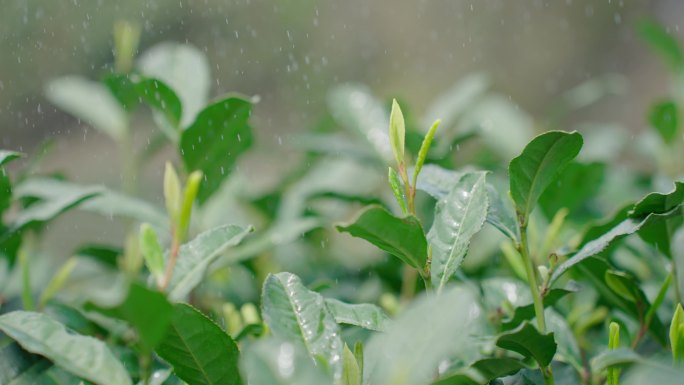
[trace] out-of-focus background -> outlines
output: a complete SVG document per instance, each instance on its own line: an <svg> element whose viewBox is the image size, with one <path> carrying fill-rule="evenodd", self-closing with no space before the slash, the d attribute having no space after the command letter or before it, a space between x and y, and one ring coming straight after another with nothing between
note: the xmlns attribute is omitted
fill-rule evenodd
<svg viewBox="0 0 684 385"><path fill-rule="evenodd" d="M113 49L112 27L118 19L138 23L142 29L139 54L161 42L170 41L192 44L207 55L211 72L211 97L234 91L258 97L252 120L258 148L240 163L257 182L291 166L287 160L298 157L291 145L296 136L319 123L325 115L327 93L337 85L349 82L366 84L380 99L399 98L415 116L422 116L435 97L465 77L477 73L488 78L490 88L509 101L541 131L549 121L561 129L580 129L586 134L593 124L636 133L647 127L646 116L651 103L670 92L667 68L639 37L635 27L641 19L656 19L678 38L684 38L678 24L684 15L684 2L676 0L631 1L622 0L428 1L316 1L134 0L104 1L4 0L0 2L0 148L19 150L33 156L46 140L54 143L43 168L65 172L76 182L116 185L121 178L117 148L109 138L51 105L45 97L45 85L53 78L75 74L98 80L112 69ZM160 205L162 161L175 155L170 151L153 159L141 172L140 193ZM595 85L602 87L600 101L566 114L559 113L561 103L588 92L590 100ZM139 113L133 127L141 132L152 130L149 114ZM110 236L101 229L91 229L85 220L78 231L91 232L94 239ZM567 92L594 79L599 83ZM147 141L146 135L137 135L138 140Z"/></svg>
<svg viewBox="0 0 684 385"><path fill-rule="evenodd" d="M75 151L82 145L83 127L48 104L43 96L43 87L49 79L68 74L83 74L97 79L112 63L112 24L120 19L140 22L143 28L140 52L159 42L171 40L192 43L208 55L213 75L212 95L235 91L262 97L255 114L259 136L276 144L277 136L306 127L315 121L324 104L325 94L334 84L351 81L366 83L380 96L400 96L420 111L434 96L468 73L478 71L490 75L494 88L511 97L522 109L536 115L548 113L561 93L585 80L608 73L622 74L631 90L581 114L596 120L618 122L635 131L644 125L645 102L663 93L665 70L635 33L635 21L648 16L662 21L676 36L684 36L678 25L684 14L684 3L677 0L632 1L614 0L505 1L501 0L458 1L303 1L147 0L91 1L3 0L0 11L0 145L28 151L45 138L54 137L70 141Z"/></svg>

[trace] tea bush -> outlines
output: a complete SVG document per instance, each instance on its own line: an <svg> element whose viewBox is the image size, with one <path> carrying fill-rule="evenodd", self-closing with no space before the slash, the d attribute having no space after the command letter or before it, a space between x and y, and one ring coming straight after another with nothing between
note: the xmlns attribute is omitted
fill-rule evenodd
<svg viewBox="0 0 684 385"><path fill-rule="evenodd" d="M651 128L632 141L624 133L596 125L579 133L559 130L566 116L622 88L616 76L591 80L566 93L554 115L542 123L548 130L534 137L534 121L507 99L491 91L486 75L472 74L435 99L422 119L395 100L387 106L363 86L350 84L332 88L321 123L289 143L303 153L298 164L267 187L256 188L252 177L236 165L246 151L266 156L253 142L252 99L235 94L209 99L207 58L191 46L163 43L134 58L139 31L122 23L115 30L116 64L98 82L74 75L53 80L45 89L48 100L108 136L121 152L121 189L77 184L58 174L40 174L40 160L15 151L0 151L0 384L294 384L329 385L590 384L679 383L684 361L684 316L681 294L684 289L684 134L677 120L681 97L677 92L655 103L646 118ZM55 264L51 247L40 239L55 218L74 209L123 220L128 235L119 246L87 242L60 264ZM164 209L137 196L140 166L165 147L175 149L178 157L166 164L163 180ZM644 21L639 32L670 67L674 84L681 82L684 64L679 46L659 25ZM141 107L150 111L156 128L147 146L136 145L133 134ZM35 280L41 270L50 273L48 282Z"/></svg>

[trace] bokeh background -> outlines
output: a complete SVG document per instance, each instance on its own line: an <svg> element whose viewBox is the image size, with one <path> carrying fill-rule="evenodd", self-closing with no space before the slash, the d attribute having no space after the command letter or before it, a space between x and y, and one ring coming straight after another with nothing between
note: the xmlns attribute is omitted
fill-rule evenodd
<svg viewBox="0 0 684 385"><path fill-rule="evenodd" d="M235 91L260 98L252 119L258 147L240 162L253 178L266 184L276 174L287 169L298 155L291 145L296 135L316 125L325 114L327 94L337 85L349 82L366 84L380 99L399 98L419 117L436 96L470 74L478 73L488 77L492 89L510 101L541 130L549 120L562 129L587 129L589 123L633 133L646 129L646 114L653 101L669 93L668 70L636 33L636 23L646 18L659 20L675 37L684 38L679 25L684 16L684 2L676 0L631 1L623 0L582 0L378 1L356 0L337 1L199 0L96 0L0 0L0 147L36 154L47 140L53 143L42 171L61 171L77 182L118 185L120 175L118 154L111 140L49 104L43 93L48 80L75 73L97 80L111 69L113 58L112 26L118 19L139 23L142 29L139 53L165 40L192 44L207 55L212 72L211 96ZM568 91L594 78L607 85L598 102L561 116L557 110ZM160 184L163 160L175 157L172 151L157 156L141 172L141 194L162 206ZM90 225L88 218L74 220L81 238L104 239L123 236L119 230ZM142 112L134 124L143 142L152 126L149 117ZM54 236L67 251L74 226Z"/></svg>

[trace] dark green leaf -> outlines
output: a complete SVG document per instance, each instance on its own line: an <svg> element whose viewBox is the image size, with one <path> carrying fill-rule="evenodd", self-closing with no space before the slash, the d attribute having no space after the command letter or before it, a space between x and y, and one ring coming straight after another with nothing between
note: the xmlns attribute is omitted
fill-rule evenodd
<svg viewBox="0 0 684 385"><path fill-rule="evenodd" d="M441 200L437 203L433 225L427 236L432 248L432 262L431 269L433 285L441 290L453 276L459 267L466 255L471 238L480 230L487 216L488 202L486 187L486 172L472 172L462 176L445 199Z"/></svg>
<svg viewBox="0 0 684 385"><path fill-rule="evenodd" d="M325 300L328 309L335 319L338 324L346 324L358 326L366 329L378 331L385 331L390 320L383 310L377 306L370 304L348 304L335 299L327 298Z"/></svg>
<svg viewBox="0 0 684 385"><path fill-rule="evenodd" d="M556 267L550 279L550 283L553 283L569 269L587 258L600 253L612 242L628 235L632 234L642 228L658 221L681 215L681 210L678 207L670 212L662 214L649 214L644 219L640 220L630 218L623 221L609 231L598 238L586 243L581 249L570 258Z"/></svg>
<svg viewBox="0 0 684 385"><path fill-rule="evenodd" d="M605 164L599 162L583 163L572 161L559 177L556 183L551 183L544 194L539 198L539 205L548 219L552 219L557 212L563 208L569 209L571 217L598 193L604 178L605 170Z"/></svg>
<svg viewBox="0 0 684 385"><path fill-rule="evenodd" d="M139 102L139 96L135 89L135 85L131 79L129 74L124 74L112 73L105 76L102 81L123 108L127 111L133 111Z"/></svg>
<svg viewBox="0 0 684 385"><path fill-rule="evenodd" d="M1 167L8 163L12 161L20 158L24 156L24 154L19 152L12 151L6 150L0 150L0 167Z"/></svg>
<svg viewBox="0 0 684 385"><path fill-rule="evenodd" d="M227 249L240 243L243 238L253 230L250 226L246 228L234 225L224 225L206 231L200 234L191 241L181 246L179 252L177 260L168 289L170 299L175 300L180 300L184 298L201 282L208 267L215 260ZM168 252L165 258L168 259Z"/></svg>
<svg viewBox="0 0 684 385"><path fill-rule="evenodd" d="M530 322L526 322L514 330L498 337L496 345L504 349L516 352L526 357L533 357L541 367L545 367L549 365L553 359L557 348L553 333L545 334L541 334Z"/></svg>
<svg viewBox="0 0 684 385"><path fill-rule="evenodd" d="M506 331L518 327L523 321L532 319L535 315L533 302L526 305L517 307L516 307L512 316L510 319L506 320L502 323L502 330ZM562 298L568 294L573 293L573 291L564 289L553 288L544 296L543 301L544 307L550 307L554 305Z"/></svg>
<svg viewBox="0 0 684 385"><path fill-rule="evenodd" d="M364 239L385 251L397 257L412 267L423 270L427 257L427 241L421 225L418 219L412 216L401 218L396 217L380 206L369 206L362 211L354 221L346 225L336 225L337 230L341 232L347 232L353 236Z"/></svg>
<svg viewBox="0 0 684 385"><path fill-rule="evenodd" d="M123 250L118 247L106 245L92 244L88 244L80 247L71 254L78 256L87 257L114 268L117 268L117 260L119 256L123 255Z"/></svg>
<svg viewBox="0 0 684 385"><path fill-rule="evenodd" d="M668 100L656 104L652 106L648 116L648 120L650 124L661 136L665 143L672 144L676 138L679 125L678 120L678 113L677 106L672 100Z"/></svg>
<svg viewBox="0 0 684 385"><path fill-rule="evenodd" d="M684 201L684 182L678 182L680 181L674 183L674 189L668 193L650 193L635 204L633 209L629 213L630 218L642 218L652 213L661 214L666 213L681 205Z"/></svg>
<svg viewBox="0 0 684 385"><path fill-rule="evenodd" d="M238 368L238 348L234 341L214 322L196 309L186 304L176 304L174 307L172 320L165 336L156 350L160 357L169 363L173 367L175 374L183 380L194 385L238 385L242 383Z"/></svg>
<svg viewBox="0 0 684 385"><path fill-rule="evenodd" d="M298 277L290 273L279 273L267 276L262 293L262 312L264 320L269 327L275 337L294 342L304 347L312 358L321 357L332 370L333 378L340 379L342 371L342 353L343 345L340 335L340 329L333 316L328 310L324 299L321 295L306 288Z"/></svg>
<svg viewBox="0 0 684 385"><path fill-rule="evenodd" d="M124 300L115 306L110 306L102 307L95 305L91 305L86 308L91 309L95 309L104 314L111 317L122 319L130 323L136 330L141 347L144 353L152 352L165 335L173 313L173 307L166 299L165 295L161 293L147 288L138 283L134 283L130 285L127 295Z"/></svg>
<svg viewBox="0 0 684 385"><path fill-rule="evenodd" d="M642 20L638 25L638 31L640 35L665 62L673 70L680 70L684 65L684 57L677 41L662 25L654 21L648 20Z"/></svg>
<svg viewBox="0 0 684 385"><path fill-rule="evenodd" d="M62 368L78 376L101 385L131 385L131 381L124 367L114 356L104 343L96 339L71 333L60 323L40 313L21 311L16 311L0 316L0 329L9 336L14 339L26 350L46 357Z"/></svg>
<svg viewBox="0 0 684 385"><path fill-rule="evenodd" d="M623 272L609 270L605 272L604 276L607 286L623 298L634 303L640 303L643 305L648 305L648 301L645 295L641 290L633 277Z"/></svg>
<svg viewBox="0 0 684 385"><path fill-rule="evenodd" d="M516 205L517 212L522 216L521 220L526 223L527 218L534 208L539 198L546 189L560 174L563 170L578 154L583 144L582 136L576 132L550 131L536 137L528 144L520 155L511 161L509 167L511 195Z"/></svg>
<svg viewBox="0 0 684 385"><path fill-rule="evenodd" d="M193 123L182 133L180 143L180 150L183 161L188 171L202 170L204 177L198 196L199 203L203 203L217 190L232 171L239 156L252 145L252 130L248 122L251 112L251 103L246 100L234 97L229 97L208 106L199 113Z"/></svg>
<svg viewBox="0 0 684 385"><path fill-rule="evenodd" d="M182 108L181 101L173 90L160 80L148 78L142 80L135 84L135 89L138 95L151 107L162 113L166 120L170 123L172 127L178 127L182 116Z"/></svg>

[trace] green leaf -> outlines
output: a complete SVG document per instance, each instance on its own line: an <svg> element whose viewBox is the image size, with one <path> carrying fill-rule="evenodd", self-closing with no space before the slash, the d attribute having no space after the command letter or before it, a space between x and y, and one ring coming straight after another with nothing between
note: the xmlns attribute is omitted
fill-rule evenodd
<svg viewBox="0 0 684 385"><path fill-rule="evenodd" d="M427 164L422 169L416 182L416 188L426 192L434 198L439 200L447 197L464 174L465 173L445 169L439 166L432 164Z"/></svg>
<svg viewBox="0 0 684 385"><path fill-rule="evenodd" d="M166 162L163 183L163 189L167 213L173 225L178 226L178 221L179 211L181 207L181 198L182 190L180 180L174 167L171 162Z"/></svg>
<svg viewBox="0 0 684 385"><path fill-rule="evenodd" d="M181 126L186 127L195 120L196 116L203 108L207 102L211 83L209 63L205 55L199 49L187 44L165 42L156 45L143 53L140 58L138 64L139 69L146 77L160 80L173 90L182 104L182 113Z"/></svg>
<svg viewBox="0 0 684 385"><path fill-rule="evenodd" d="M217 190L232 171L239 156L252 145L252 130L248 121L251 114L251 103L246 100L234 97L227 97L204 108L189 127L182 132L179 149L187 170L192 171L199 170L203 172L204 178L198 197L200 203L203 203Z"/></svg>
<svg viewBox="0 0 684 385"><path fill-rule="evenodd" d="M609 244L618 239L634 233L642 228L662 220L675 216L681 215L681 210L676 208L668 213L658 214L650 214L641 220L630 218L624 220L607 232L594 240L588 242L577 252L570 258L556 267L549 281L551 285L570 268L590 257L601 253Z"/></svg>
<svg viewBox="0 0 684 385"><path fill-rule="evenodd" d="M129 288L127 295L123 301L113 306L109 306L101 307L96 304L87 306L87 309L94 309L105 315L127 321L135 328L140 345L144 353L149 353L153 351L162 340L166 334L167 328L171 321L174 310L172 305L167 301L164 294L146 287L137 283L132 283Z"/></svg>
<svg viewBox="0 0 684 385"><path fill-rule="evenodd" d="M539 198L539 205L547 218L551 219L555 216L557 212L564 208L569 210L571 216L578 214L577 211L585 207L591 203L591 199L598 194L604 179L606 168L605 164L599 162L583 163L572 161L568 165L558 179L556 183L551 183L544 194Z"/></svg>
<svg viewBox="0 0 684 385"><path fill-rule="evenodd" d="M366 329L378 331L385 331L390 321L389 317L385 313L382 309L375 305L369 304L350 304L331 298L326 298L325 301L328 310L333 316L336 322L340 324L346 324L358 326Z"/></svg>
<svg viewBox="0 0 684 385"><path fill-rule="evenodd" d="M109 73L102 78L102 82L108 89L124 110L131 112L139 105L140 98L135 88L135 84L131 79L131 75L127 74Z"/></svg>
<svg viewBox="0 0 684 385"><path fill-rule="evenodd" d="M652 106L648 116L648 121L652 128L654 128L661 136L665 143L672 144L676 138L679 125L678 120L678 114L677 105L672 100L668 100L657 103Z"/></svg>
<svg viewBox="0 0 684 385"><path fill-rule="evenodd" d="M152 108L160 112L172 127L178 127L182 116L182 105L180 99L172 89L161 80L150 78L145 78L135 84L135 88L138 95Z"/></svg>
<svg viewBox="0 0 684 385"><path fill-rule="evenodd" d="M669 212L684 202L684 182L678 181L674 183L674 189L667 193L660 193L654 192L649 194L636 203L633 208L629 213L630 218L642 218L652 213L661 214Z"/></svg>
<svg viewBox="0 0 684 385"><path fill-rule="evenodd" d="M593 373L599 373L611 367L616 367L623 366L635 363L644 362L641 356L632 350L625 348L616 348L618 349L606 350L593 357L590 362L591 369Z"/></svg>
<svg viewBox="0 0 684 385"><path fill-rule="evenodd" d="M497 338L496 345L504 349L516 352L526 357L533 357L541 367L547 367L551 362L556 352L556 344L553 333L545 334L541 334L530 322L526 322L511 332L503 334Z"/></svg>
<svg viewBox="0 0 684 385"><path fill-rule="evenodd" d="M347 232L352 236L364 239L400 259L407 264L420 270L424 268L427 258L427 241L421 225L418 219L412 216L400 218L394 216L382 207L373 205L367 207L349 224L335 226L339 232Z"/></svg>
<svg viewBox="0 0 684 385"><path fill-rule="evenodd" d="M480 230L487 216L488 202L486 187L486 172L474 172L465 174L453 188L446 198L438 202L436 206L434 223L427 236L432 249L432 262L431 269L433 285L441 290L456 272L466 255L471 238Z"/></svg>
<svg viewBox="0 0 684 385"><path fill-rule="evenodd" d="M543 192L560 174L563 170L578 154L582 146L582 137L578 132L549 131L534 138L525 148L520 155L512 160L509 165L510 191L522 224L526 225L527 219Z"/></svg>
<svg viewBox="0 0 684 385"><path fill-rule="evenodd" d="M23 153L7 150L0 150L0 167L5 166L3 165L7 164L12 161L23 157L24 155Z"/></svg>
<svg viewBox="0 0 684 385"><path fill-rule="evenodd" d="M355 84L347 84L335 88L327 95L328 107L334 119L341 125L367 141L383 161L390 162L393 158L388 131L389 119L385 106L374 96L366 86Z"/></svg>
<svg viewBox="0 0 684 385"><path fill-rule="evenodd" d="M438 381L431 385L477 385L485 383L489 383L493 380L502 377L511 375L526 367L520 360L507 357L499 358L484 358L473 363L468 369L459 371L453 374L445 376Z"/></svg>
<svg viewBox="0 0 684 385"><path fill-rule="evenodd" d="M10 343L0 347L0 384L8 384L14 379L21 376L26 372L37 371L37 368L45 368L50 366L49 362L37 355L32 354L24 350L16 343Z"/></svg>
<svg viewBox="0 0 684 385"><path fill-rule="evenodd" d="M176 375L186 382L195 385L238 385L242 383L238 368L238 360L239 352L236 344L217 324L193 307L186 304L176 304L173 309L172 321L164 337L156 350L160 357L172 366Z"/></svg>
<svg viewBox="0 0 684 385"><path fill-rule="evenodd" d="M68 191L62 191L58 192L52 191L42 201L38 202L23 210L15 217L13 222L10 227L10 232L18 231L31 224L45 222L51 220L62 213L89 200L94 198L102 193L101 189L97 187L83 187L85 188L72 189ZM25 196L23 188L24 183L15 189L15 194L20 197Z"/></svg>
<svg viewBox="0 0 684 385"><path fill-rule="evenodd" d="M40 313L21 311L15 311L0 316L0 330L18 342L22 347L30 352L44 356L62 368L80 377L101 385L131 385L132 383L124 367L114 356L104 343L96 339L71 333L60 323Z"/></svg>
<svg viewBox="0 0 684 385"><path fill-rule="evenodd" d="M505 200L504 197L491 185L487 183L488 209L486 221L512 240L516 244L520 237L514 210L507 196Z"/></svg>
<svg viewBox="0 0 684 385"><path fill-rule="evenodd" d="M168 228L168 221L165 214L156 207L141 199L135 198L116 191L110 190L102 186L85 186L61 180L44 178L30 178L16 187L15 193L18 198L32 197L50 201L61 199L66 196L77 196L90 193L98 193L78 206L80 210L96 213L109 218L113 216L121 216L135 219L141 222L147 222L158 228L164 229Z"/></svg>
<svg viewBox="0 0 684 385"><path fill-rule="evenodd" d="M507 331L517 327L526 320L532 319L535 315L534 304L531 302L525 305L519 306L514 309L513 315L502 323L502 330ZM561 299L574 291L564 289L554 288L549 290L543 299L544 308L550 307L556 304Z"/></svg>
<svg viewBox="0 0 684 385"><path fill-rule="evenodd" d="M638 365L629 371L621 381L619 385L633 385L656 384L680 384L684 375L684 370L681 368L672 368L671 366L662 364L656 361L647 361Z"/></svg>
<svg viewBox="0 0 684 385"><path fill-rule="evenodd" d="M682 304L677 304L671 323L669 331L669 335L670 343L672 350L673 358L675 362L682 362L684 358L681 354L684 353L684 339L682 339L681 331L684 326L684 310L681 305Z"/></svg>
<svg viewBox="0 0 684 385"><path fill-rule="evenodd" d="M387 332L374 334L370 339L364 351L365 360L364 367L364 384L391 384L414 385L429 384L434 377L438 367L446 357L457 357L461 360L469 361L472 355L478 355L477 336L481 332L480 327L485 321L481 319L482 311L478 305L472 292L459 286L435 295L425 295L413 301L403 313L392 323Z"/></svg>
<svg viewBox="0 0 684 385"><path fill-rule="evenodd" d="M50 81L45 90L45 96L50 102L73 116L90 124L96 129L108 135L113 139L119 141L125 137L128 125L125 111L105 85L79 76L67 76Z"/></svg>
<svg viewBox="0 0 684 385"><path fill-rule="evenodd" d="M178 301L186 297L202 280L206 271L208 266L220 256L225 250L240 243L243 238L252 231L251 227L246 228L234 225L225 225L203 232L191 241L181 246L179 252L178 257L168 289L169 298L175 301Z"/></svg>
<svg viewBox="0 0 684 385"><path fill-rule="evenodd" d="M400 107L395 98L393 99L389 125L389 133L390 143L397 165L405 164L404 160L405 146L405 124L403 115Z"/></svg>
<svg viewBox="0 0 684 385"><path fill-rule="evenodd" d="M644 293L642 292L634 278L626 273L622 272L609 270L604 273L605 280L607 285L620 296L629 301L635 303L640 303L643 305L648 305L648 301Z"/></svg>
<svg viewBox="0 0 684 385"><path fill-rule="evenodd" d="M442 120L437 119L432 125L425 136L423 140L417 156L416 162L413 173L412 183L415 187L419 175L426 159L432 142L436 131L440 124Z"/></svg>
<svg viewBox="0 0 684 385"><path fill-rule="evenodd" d="M164 274L164 260L162 248L159 244L156 233L150 225L144 222L140 227L139 242L140 251L144 258L147 268L159 283Z"/></svg>
<svg viewBox="0 0 684 385"><path fill-rule="evenodd" d="M341 379L343 345L340 335L340 329L333 316L328 310L324 299L321 295L306 288L296 275L286 272L268 276L265 281L262 293L262 313L264 320L275 337L284 339L303 346L313 359L320 357L331 370L334 379Z"/></svg>
<svg viewBox="0 0 684 385"><path fill-rule="evenodd" d="M664 61L673 70L680 70L684 65L684 57L677 41L662 25L654 21L648 20L642 20L637 27L639 34L643 40L647 42L651 47Z"/></svg>
<svg viewBox="0 0 684 385"><path fill-rule="evenodd" d="M400 181L400 178L396 171L391 167L389 167L389 172L388 176L389 184L391 188L395 198L403 214L407 216L408 212L406 205L406 198L404 190Z"/></svg>
<svg viewBox="0 0 684 385"><path fill-rule="evenodd" d="M343 351L343 366L342 379L338 383L338 385L362 385L362 374L358 363L354 355L350 350L348 346L345 343Z"/></svg>
<svg viewBox="0 0 684 385"><path fill-rule="evenodd" d="M295 384L310 385L332 385L332 380L325 374L320 365L315 365L314 361L309 357L305 349L298 344L274 339L262 339L248 347L240 364L243 376L250 385L291 385Z"/></svg>

